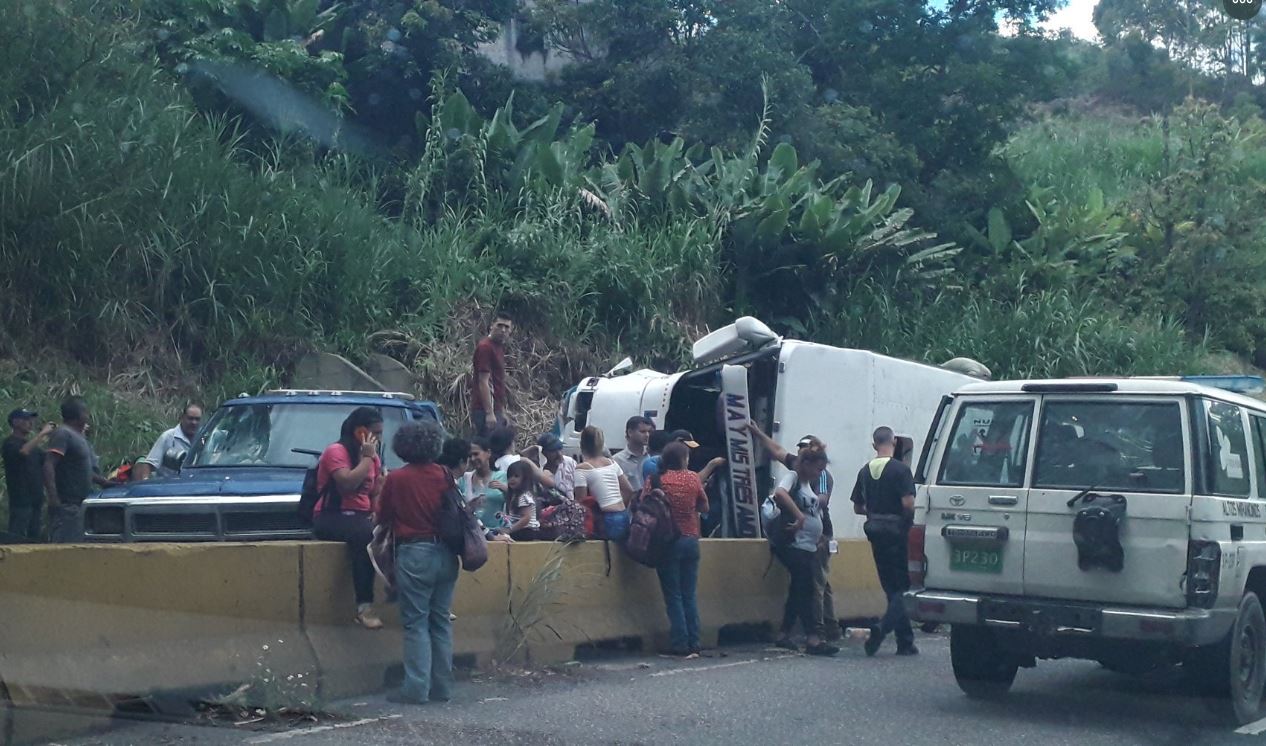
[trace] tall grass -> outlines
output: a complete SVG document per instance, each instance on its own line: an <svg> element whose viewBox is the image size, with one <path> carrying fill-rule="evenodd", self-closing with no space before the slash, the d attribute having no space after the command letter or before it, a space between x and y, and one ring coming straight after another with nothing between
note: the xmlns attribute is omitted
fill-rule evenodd
<svg viewBox="0 0 1266 746"><path fill-rule="evenodd" d="M1084 195L1094 188L1101 190L1110 202L1127 196L1160 177L1163 166L1163 144L1160 120L1131 118L1112 114L1098 115L1071 114L1041 120L1017 131L1002 149L1002 154L1023 182L1050 188L1060 195Z"/></svg>
<svg viewBox="0 0 1266 746"><path fill-rule="evenodd" d="M851 290L846 312L836 317L816 320L817 335L825 341L938 364L958 355L974 358L988 366L996 379L1078 376L1083 375L1150 375L1222 372L1204 345L1190 342L1180 325L1161 318L1126 314L1109 299L1092 294L1080 295L1067 289L1032 292L1019 288L948 289L935 294L901 297L877 283L863 282Z"/></svg>
<svg viewBox="0 0 1266 746"><path fill-rule="evenodd" d="M1164 175L1164 125L1161 117L1128 117L1111 112L1093 113L1076 112L1063 115L1043 118L1018 130L1001 149L1002 154L1023 182L1037 186L1050 188L1060 195L1081 197L1094 188L1101 190L1109 203L1125 199L1144 187L1151 186ZM1235 155L1238 175L1245 180L1266 181L1266 125L1258 118L1248 118L1240 123L1246 132L1256 132L1259 136L1242 140ZM1171 141L1171 147L1180 147L1179 143Z"/></svg>

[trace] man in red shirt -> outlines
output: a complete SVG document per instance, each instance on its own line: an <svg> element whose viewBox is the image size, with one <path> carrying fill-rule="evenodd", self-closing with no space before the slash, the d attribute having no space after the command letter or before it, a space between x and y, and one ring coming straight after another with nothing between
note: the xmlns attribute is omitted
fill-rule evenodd
<svg viewBox="0 0 1266 746"><path fill-rule="evenodd" d="M488 336L479 341L475 349L473 359L473 376L471 382L471 412L472 424L478 436L487 436L492 429L509 424L505 414L507 399L504 346L513 330L513 319L505 312L498 312L490 327Z"/></svg>

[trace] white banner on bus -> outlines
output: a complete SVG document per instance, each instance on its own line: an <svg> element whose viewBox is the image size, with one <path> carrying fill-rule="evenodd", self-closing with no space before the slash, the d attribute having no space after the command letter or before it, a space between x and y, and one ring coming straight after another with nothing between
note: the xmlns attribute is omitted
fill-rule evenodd
<svg viewBox="0 0 1266 746"><path fill-rule="evenodd" d="M747 426L751 418L746 368L738 365L723 365L721 373L721 381L730 481L731 520L729 536L744 538L757 538L761 536L759 516L760 500L756 494L757 486L753 441Z"/></svg>

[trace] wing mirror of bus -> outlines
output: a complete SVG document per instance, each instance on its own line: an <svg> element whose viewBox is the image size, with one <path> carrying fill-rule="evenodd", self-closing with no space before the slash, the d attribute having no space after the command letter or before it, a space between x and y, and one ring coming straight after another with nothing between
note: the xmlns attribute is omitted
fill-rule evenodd
<svg viewBox="0 0 1266 746"><path fill-rule="evenodd" d="M604 375L604 377L611 377L623 374L629 372L633 367L633 362L630 357L626 357L615 366L609 370Z"/></svg>

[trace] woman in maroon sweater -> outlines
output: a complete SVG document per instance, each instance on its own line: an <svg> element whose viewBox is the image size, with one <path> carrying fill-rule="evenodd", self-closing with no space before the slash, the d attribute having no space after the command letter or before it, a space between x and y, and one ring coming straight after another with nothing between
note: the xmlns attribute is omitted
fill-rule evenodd
<svg viewBox="0 0 1266 746"><path fill-rule="evenodd" d="M683 657L697 657L700 652L700 621L697 604L696 588L700 555L700 513L708 512L708 499L698 475L688 470L689 448L679 440L665 447L660 457L659 472L648 481L647 486L662 489L668 500L674 522L680 533L669 560L657 569L670 626L670 654Z"/></svg>
<svg viewBox="0 0 1266 746"><path fill-rule="evenodd" d="M447 469L435 463L442 450L445 435L437 422L421 421L403 425L393 439L392 449L407 465L390 473L387 477L379 500L377 520L393 529L396 543L396 582L404 631L404 680L399 694L390 696L390 701L413 704L449 700L453 686L451 605L458 573L458 559L439 538L437 520L444 492L454 486Z"/></svg>

